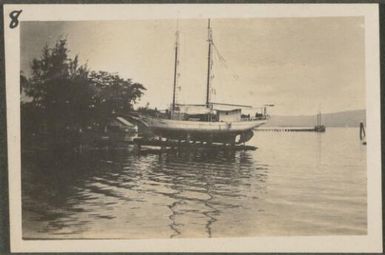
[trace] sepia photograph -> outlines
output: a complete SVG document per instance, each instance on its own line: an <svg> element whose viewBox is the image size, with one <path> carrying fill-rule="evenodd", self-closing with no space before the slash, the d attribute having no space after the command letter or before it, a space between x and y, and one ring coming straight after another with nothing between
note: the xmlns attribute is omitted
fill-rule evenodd
<svg viewBox="0 0 385 255"><path fill-rule="evenodd" d="M70 14L71 5L46 6L36 18L36 6L8 5L4 12L16 11L17 22L15 31L5 14L7 90L8 118L8 130L9 152L15 161L10 163L10 187L11 208L11 238L17 251L30 251L27 244L63 241L63 248L57 251L68 251L64 244L74 240L85 243L84 251L96 251L87 245L97 241L139 242L135 251L149 251L142 246L146 240L165 240L173 245L159 249L165 251L212 251L217 243L192 249L193 243L239 240L232 243L241 247L241 240L267 247L259 249L252 245L250 249L237 247L239 251L284 251L285 247L297 251L322 251L322 240L305 249L308 238L335 238L324 248L328 251L375 251L382 250L381 221L381 175L379 137L379 74L378 21L376 5L331 6L303 5L279 6L238 5L234 8L226 5L205 9L206 5L197 5L193 8L185 5L97 6L83 5ZM8 52L19 53L18 61L10 62ZM297 248L283 245L300 237ZM350 242L348 236L358 244L349 247L336 247ZM187 246L178 246L188 240L192 242ZM367 17L376 12L375 18Z"/></svg>

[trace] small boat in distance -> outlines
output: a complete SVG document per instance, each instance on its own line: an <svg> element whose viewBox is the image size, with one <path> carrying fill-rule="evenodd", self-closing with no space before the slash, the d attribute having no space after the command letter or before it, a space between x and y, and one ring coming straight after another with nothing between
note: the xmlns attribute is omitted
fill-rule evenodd
<svg viewBox="0 0 385 255"><path fill-rule="evenodd" d="M317 132L325 132L326 130L325 124L324 126L322 123L322 116L320 111L317 115L316 124L314 128L314 131Z"/></svg>
<svg viewBox="0 0 385 255"><path fill-rule="evenodd" d="M255 108L251 106L243 105L227 104L211 102L210 97L212 74L211 76L212 62L212 47L214 46L212 36L212 32L209 18L208 23L208 66L207 73L206 104L176 104L176 96L178 65L179 35L179 31L176 32L175 54L174 75L172 103L169 109L162 115L157 117L140 114L130 116L130 118L140 123L150 130L159 137L168 139L207 143L238 144L244 143L248 141L252 138L254 129L266 123L268 116L266 111L266 107L274 105L266 105L263 107ZM253 113L243 114L241 109L247 109Z"/></svg>

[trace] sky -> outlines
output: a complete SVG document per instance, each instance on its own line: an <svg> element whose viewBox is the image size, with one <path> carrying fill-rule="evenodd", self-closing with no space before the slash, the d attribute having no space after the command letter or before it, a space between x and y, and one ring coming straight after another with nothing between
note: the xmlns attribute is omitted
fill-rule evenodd
<svg viewBox="0 0 385 255"><path fill-rule="evenodd" d="M266 104L274 104L269 113L277 115L312 115L320 110L325 113L359 109L365 109L365 72L364 17L313 17L311 18L255 18L233 19L212 19L211 24L215 46L223 60L214 49L213 60L212 101L216 102L258 106ZM190 19L166 20L91 21L69 21L21 22L21 69L28 77L32 58L39 58L45 44L51 46L59 39L66 37L71 56L78 55L80 63L87 64L90 69L108 71L142 84L148 89L138 104L165 109L170 105L172 98L174 63L175 32L178 25L180 34L179 51L177 103L205 104L207 71L207 19Z"/></svg>

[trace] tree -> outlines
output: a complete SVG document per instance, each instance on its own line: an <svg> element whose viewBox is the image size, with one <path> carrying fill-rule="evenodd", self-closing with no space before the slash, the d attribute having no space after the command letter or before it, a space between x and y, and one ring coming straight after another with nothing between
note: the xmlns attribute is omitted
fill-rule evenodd
<svg viewBox="0 0 385 255"><path fill-rule="evenodd" d="M109 117L121 114L125 114L133 110L133 106L142 95L145 88L142 84L137 83L133 83L131 79L124 79L115 74L111 74L104 71L100 71L98 72L91 72L90 77L91 83L94 89L93 105L96 119L107 121Z"/></svg>
<svg viewBox="0 0 385 255"><path fill-rule="evenodd" d="M88 106L90 102L92 91L89 85L89 81L88 77L89 73L86 66L80 66L78 63L78 57L70 58L68 55L68 50L66 46L66 40L59 40L52 49L46 45L43 49L41 59L34 59L31 66L32 72L31 78L26 81L23 79L23 87L26 95L32 98L32 106L38 114L38 119L39 123L46 126L48 132L56 138L61 138L64 132L84 127L88 123L89 119L87 115Z"/></svg>
<svg viewBox="0 0 385 255"><path fill-rule="evenodd" d="M78 55L73 58L69 57L69 49L68 51L65 39L56 42L56 43L51 49L47 45L43 48L41 57L37 59L33 59L31 66L31 76L28 78L21 73L20 80L21 84L21 88L28 97L31 98L31 102L26 105L22 108L26 114L22 114L24 123L28 122L28 115L34 115L33 123L40 126L34 130L44 129L54 140L60 140L68 134L75 133L93 126L103 127L114 113L119 114L127 112L131 110L133 105L143 94L144 86L138 83L134 83L129 79L123 79L116 74L112 74L105 72L100 72L90 71L86 65L80 65L78 61Z"/></svg>

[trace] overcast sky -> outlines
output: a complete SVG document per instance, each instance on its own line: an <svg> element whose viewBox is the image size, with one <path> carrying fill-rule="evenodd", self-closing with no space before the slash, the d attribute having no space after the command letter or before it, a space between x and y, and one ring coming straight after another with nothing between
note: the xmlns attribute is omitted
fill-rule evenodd
<svg viewBox="0 0 385 255"><path fill-rule="evenodd" d="M214 53L213 80L214 93L211 101L238 104L247 104L257 106L269 103L276 104L270 113L286 115L315 114L320 108L324 112L333 112L365 108L365 86L364 19L360 17L321 18L271 18L239 19L215 19L211 21L214 43L225 60L225 65ZM170 104L172 97L176 20L140 20L134 21L41 22L21 22L21 70L28 76L32 59L40 56L44 44L53 45L56 40L65 37L72 55L78 54L81 63L86 63L91 70L110 71L143 84L148 89L139 105L145 105L148 101L151 107L165 108ZM179 24L180 36L179 83L181 87L177 97L179 103L204 103L206 95L207 55L207 19L189 20L180 19Z"/></svg>

